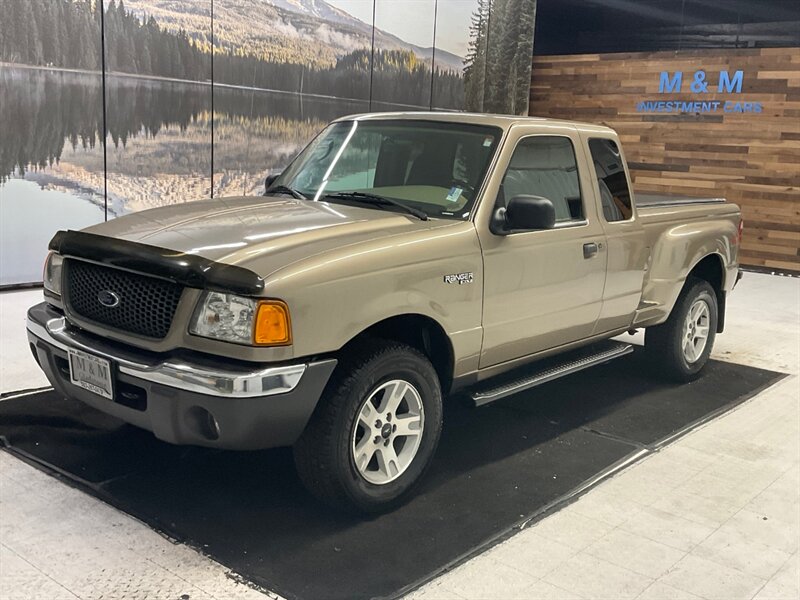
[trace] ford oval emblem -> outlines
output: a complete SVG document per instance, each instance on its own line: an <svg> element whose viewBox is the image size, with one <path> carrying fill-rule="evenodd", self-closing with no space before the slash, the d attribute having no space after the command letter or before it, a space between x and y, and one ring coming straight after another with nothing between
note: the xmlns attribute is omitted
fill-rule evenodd
<svg viewBox="0 0 800 600"><path fill-rule="evenodd" d="M114 308L120 304L120 297L115 293L109 290L101 290L97 296L98 301L104 306L110 308Z"/></svg>

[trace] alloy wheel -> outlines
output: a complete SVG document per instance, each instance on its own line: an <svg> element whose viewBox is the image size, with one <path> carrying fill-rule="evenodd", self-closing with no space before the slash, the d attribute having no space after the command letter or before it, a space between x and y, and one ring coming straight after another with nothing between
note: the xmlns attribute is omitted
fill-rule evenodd
<svg viewBox="0 0 800 600"><path fill-rule="evenodd" d="M689 364L693 364L699 360L705 350L709 334L710 318L710 310L707 302L703 299L699 299L693 303L688 312L684 324L682 342L682 349L684 357Z"/></svg>
<svg viewBox="0 0 800 600"><path fill-rule="evenodd" d="M422 399L418 390L410 382L400 379L395 379L382 384L369 394L360 407L352 435L351 448L352 456L357 472L368 482L377 485L384 485L396 479L406 471L413 461L419 448L424 428L424 412Z"/></svg>

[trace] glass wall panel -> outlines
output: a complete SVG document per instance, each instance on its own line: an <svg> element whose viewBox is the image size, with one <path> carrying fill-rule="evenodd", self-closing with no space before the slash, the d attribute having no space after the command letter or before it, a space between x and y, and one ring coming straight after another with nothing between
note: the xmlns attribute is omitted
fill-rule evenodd
<svg viewBox="0 0 800 600"><path fill-rule="evenodd" d="M245 4L237 0L214 0L214 195L249 195L263 192L265 175L282 169L329 120L345 114L367 111L369 106L369 72L372 32L372 0L333 0L329 2L294 2L283 0Z"/></svg>
<svg viewBox="0 0 800 600"><path fill-rule="evenodd" d="M431 102L432 67L434 58L434 27L436 0L375 0L375 27L372 81L372 110L400 110L429 109Z"/></svg>
<svg viewBox="0 0 800 600"><path fill-rule="evenodd" d="M728 0L686 0L683 5L682 25L678 41L679 49L706 48L736 48L800 46L800 3L795 0L763 0L756 2L732 2Z"/></svg>
<svg viewBox="0 0 800 600"><path fill-rule="evenodd" d="M56 229L79 228L129 212L216 195L260 194L266 174L281 170L310 138L332 119L345 114L374 110L439 109L520 112L527 99L520 91L530 61L528 21L532 21L532 0L28 0L0 0L3 17L0 22L0 207L0 285L39 281L47 242Z"/></svg>
<svg viewBox="0 0 800 600"><path fill-rule="evenodd" d="M465 38L459 38L462 46L466 43L465 80L465 105L467 110L508 114L527 114L529 98L534 26L536 11L536 0L476 0L473 4L470 21L459 26L462 31L466 27ZM437 46L441 38L437 25ZM440 94L440 89L435 89L436 95Z"/></svg>
<svg viewBox="0 0 800 600"><path fill-rule="evenodd" d="M148 208L209 197L211 193L211 0L194 0L190 2L154 2L150 0L105 1L106 114L108 218Z"/></svg>
<svg viewBox="0 0 800 600"><path fill-rule="evenodd" d="M634 2L620 2L616 0L538 0L535 45L536 55L546 55L673 50L713 48L794 47L800 45L800 3L795 0L762 0L755 2L720 0L638 0Z"/></svg>
<svg viewBox="0 0 800 600"><path fill-rule="evenodd" d="M432 99L431 104L433 109L473 110L478 111L482 110L482 104L478 102L469 102L465 95L465 79L471 68L473 100L477 93L479 87L482 91L484 72L483 55L474 53L474 48L481 44L481 53L485 52L485 36L478 40L478 33L481 29L478 23L483 22L483 31L485 35L485 26L490 4L489 0L436 0L434 72Z"/></svg>
<svg viewBox="0 0 800 600"><path fill-rule="evenodd" d="M89 1L46 0L0 2L3 9L0 18L0 173L0 286L41 281L43 263L50 238L59 229L79 229L104 220L102 129L102 82L100 68L100 14Z"/></svg>

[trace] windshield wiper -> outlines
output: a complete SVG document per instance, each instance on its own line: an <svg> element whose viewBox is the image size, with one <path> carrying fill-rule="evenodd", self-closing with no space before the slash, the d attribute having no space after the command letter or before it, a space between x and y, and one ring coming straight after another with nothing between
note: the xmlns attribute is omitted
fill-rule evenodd
<svg viewBox="0 0 800 600"><path fill-rule="evenodd" d="M289 194L296 199L307 200L309 199L299 191L287 186L283 185L278 185L268 189L266 192L267 196L269 194L280 193Z"/></svg>
<svg viewBox="0 0 800 600"><path fill-rule="evenodd" d="M428 216L424 211L411 207L391 198L375 194L360 192L335 192L324 195L323 200L328 198L335 199L350 200L361 201L379 206L383 206L390 205L399 208L405 212L424 221L428 220Z"/></svg>

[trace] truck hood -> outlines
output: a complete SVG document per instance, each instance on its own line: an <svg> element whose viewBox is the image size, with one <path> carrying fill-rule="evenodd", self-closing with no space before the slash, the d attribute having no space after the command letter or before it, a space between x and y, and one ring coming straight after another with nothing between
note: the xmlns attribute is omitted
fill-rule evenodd
<svg viewBox="0 0 800 600"><path fill-rule="evenodd" d="M455 224L452 220L432 219L425 221L400 213L335 203L316 202L283 197L238 197L206 200L158 208L131 214L85 229L90 233L132 241L187 254L194 254L219 262L245 267L264 277L296 261L344 246L389 236L428 230Z"/></svg>

